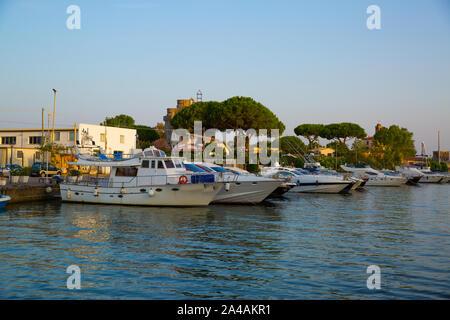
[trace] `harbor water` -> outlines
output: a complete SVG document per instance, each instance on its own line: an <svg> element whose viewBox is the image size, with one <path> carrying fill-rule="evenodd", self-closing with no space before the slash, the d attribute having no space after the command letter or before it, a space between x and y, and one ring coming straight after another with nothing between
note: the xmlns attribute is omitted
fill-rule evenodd
<svg viewBox="0 0 450 320"><path fill-rule="evenodd" d="M420 185L394 188L371 188L348 195L287 194L284 198L270 200L258 206L212 206L197 208L162 208L64 203L53 201L11 204L0 212L0 299L38 299L213 299L450 299L450 185ZM81 289L68 290L66 268L71 265L78 265L81 271ZM367 289L367 267L371 265L379 266L381 273L381 289Z"/></svg>

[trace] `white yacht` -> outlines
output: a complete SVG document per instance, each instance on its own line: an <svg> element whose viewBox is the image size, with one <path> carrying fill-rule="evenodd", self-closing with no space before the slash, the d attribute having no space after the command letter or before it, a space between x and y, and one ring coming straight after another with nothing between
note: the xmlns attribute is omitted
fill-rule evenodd
<svg viewBox="0 0 450 320"><path fill-rule="evenodd" d="M429 167L425 167L427 168L417 169L425 175L420 179L420 183L443 183L447 182L447 178L444 174L439 172L435 172L431 171Z"/></svg>
<svg viewBox="0 0 450 320"><path fill-rule="evenodd" d="M92 203L138 205L149 206L207 206L220 191L223 186L223 182L216 182L214 175L210 174L187 172L181 158L168 157L161 151L152 147L141 152L128 159L105 159L80 157L78 162L71 162L72 165L95 167L106 167L110 167L110 176L105 178L95 177L85 177L80 181L65 181L60 184L61 195L62 201Z"/></svg>
<svg viewBox="0 0 450 320"><path fill-rule="evenodd" d="M399 186L406 183L408 180L405 176L390 175L386 174L367 166L365 167L349 166L345 165L341 165L341 167L344 171L351 172L355 178L364 178L368 179L364 186L373 186L394 187Z"/></svg>
<svg viewBox="0 0 450 320"><path fill-rule="evenodd" d="M315 193L348 193L362 182L362 180L351 179L349 180L342 176L333 175L315 174L299 171L301 169L296 169L281 167L264 167L261 173L263 176L286 179L288 181L297 185L290 190L294 192Z"/></svg>
<svg viewBox="0 0 450 320"><path fill-rule="evenodd" d="M224 186L214 198L213 203L249 204L256 204L261 202L274 192L284 182L280 180L263 177L260 177L242 170L238 173L227 169L215 164L209 163L190 163L186 162L184 163L186 170L194 172L200 172L214 174L216 181L223 182Z"/></svg>
<svg viewBox="0 0 450 320"><path fill-rule="evenodd" d="M408 179L408 183L411 184L416 184L421 180L424 175L422 172L415 168L407 166L396 166L395 168L397 172L398 172L403 175Z"/></svg>

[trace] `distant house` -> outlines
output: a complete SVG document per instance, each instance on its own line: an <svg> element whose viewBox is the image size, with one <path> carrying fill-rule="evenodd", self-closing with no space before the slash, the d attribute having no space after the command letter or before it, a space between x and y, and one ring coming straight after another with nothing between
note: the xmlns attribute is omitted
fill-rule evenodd
<svg viewBox="0 0 450 320"><path fill-rule="evenodd" d="M449 151L440 151L440 153L437 152L439 151L433 151L433 161L438 162L440 159L440 162L449 162Z"/></svg>
<svg viewBox="0 0 450 320"><path fill-rule="evenodd" d="M125 154L131 153L131 150L136 148L136 130L105 126L86 124L79 124L78 128L54 128L54 143L66 148L66 152L60 156L60 162L55 165L65 168L68 162L72 161L75 143L75 134L79 150L84 153L92 151L94 149L102 148L105 153L110 154L121 152ZM52 129L40 129L0 129L0 161L2 168L7 163L17 164L26 167L31 166L34 162L47 161L40 149L44 141L51 141Z"/></svg>
<svg viewBox="0 0 450 320"><path fill-rule="evenodd" d="M316 156L324 155L325 156L333 156L335 152L336 151L332 148L326 147L320 147L318 148L312 149L311 152Z"/></svg>
<svg viewBox="0 0 450 320"><path fill-rule="evenodd" d="M369 151L371 151L373 145L374 137L372 136L368 136L365 138L361 140L365 143L368 150ZM375 133L382 129L382 126L379 122L375 127Z"/></svg>

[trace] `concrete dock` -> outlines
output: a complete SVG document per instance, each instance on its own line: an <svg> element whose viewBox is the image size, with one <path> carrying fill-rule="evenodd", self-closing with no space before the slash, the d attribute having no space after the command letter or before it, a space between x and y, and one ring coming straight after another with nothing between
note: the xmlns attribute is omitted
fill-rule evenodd
<svg viewBox="0 0 450 320"><path fill-rule="evenodd" d="M37 179L30 179L30 182L25 184L7 184L3 186L0 186L0 194L7 195L11 197L10 203L17 203L30 201L51 200L57 199L60 193L59 186L58 184L43 180L41 180Z"/></svg>

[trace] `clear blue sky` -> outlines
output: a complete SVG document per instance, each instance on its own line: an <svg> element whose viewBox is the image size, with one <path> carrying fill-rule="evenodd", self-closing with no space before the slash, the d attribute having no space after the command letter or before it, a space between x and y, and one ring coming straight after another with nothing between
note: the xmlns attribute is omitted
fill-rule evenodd
<svg viewBox="0 0 450 320"><path fill-rule="evenodd" d="M124 113L131 115L141 124L154 125L161 121L167 107L175 106L176 99L194 97L198 88L204 92L204 100L222 100L235 95L250 96L269 107L287 126L286 134L293 134L293 128L300 123L325 123L347 121L360 123L371 135L378 120L384 125L399 124L414 132L417 147L425 140L428 153L437 148L437 131L441 130L441 148L450 150L450 5L448 0L390 1L372 0L315 1L191 0L176 1L110 0L56 1L0 0L0 128L41 127L41 107L52 108L52 88L58 89L56 125L66 127L76 122L98 123L108 116ZM381 7L381 30L369 31L366 27L366 9L371 3ZM81 7L81 30L67 30L66 25L66 9L71 3Z"/></svg>

